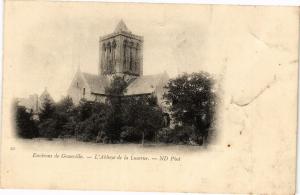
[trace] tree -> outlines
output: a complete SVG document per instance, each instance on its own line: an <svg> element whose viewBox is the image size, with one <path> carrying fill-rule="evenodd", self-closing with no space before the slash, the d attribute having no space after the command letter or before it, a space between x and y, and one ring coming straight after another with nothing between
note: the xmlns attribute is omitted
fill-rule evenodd
<svg viewBox="0 0 300 195"><path fill-rule="evenodd" d="M43 103L42 101L41 110L39 116L40 121L42 121L46 119L52 118L55 111L55 105L50 98L46 97L45 96Z"/></svg>
<svg viewBox="0 0 300 195"><path fill-rule="evenodd" d="M78 140L87 141L96 141L96 139L101 133L103 134L108 118L109 114L108 116L109 111L108 106L102 103L94 102L86 102L80 106L81 110L85 111L84 112L84 116L86 117L79 117L79 119L84 119L77 122L75 130L75 135ZM88 118L87 115L87 111L89 111Z"/></svg>
<svg viewBox="0 0 300 195"><path fill-rule="evenodd" d="M123 108L124 105L122 101L123 101L124 94L126 91L127 86L127 82L121 77L117 76L115 76L112 81L111 85L105 89L105 91L107 95L107 102L109 107L110 105L110 110L108 119L105 130L106 134L112 142L115 142L120 140L120 136L121 130L124 125L122 114Z"/></svg>
<svg viewBox="0 0 300 195"><path fill-rule="evenodd" d="M75 107L71 98L67 96L57 103L56 106L54 117L55 118L57 122L56 124L56 128L59 132L59 136L64 138L65 137L73 137L74 135L74 130L76 125L75 120Z"/></svg>
<svg viewBox="0 0 300 195"><path fill-rule="evenodd" d="M57 103L56 110L58 112L72 113L73 112L75 107L73 101L71 100L73 99L68 96L64 98Z"/></svg>
<svg viewBox="0 0 300 195"><path fill-rule="evenodd" d="M92 114L92 102L90 102L85 99L81 99L78 106L77 107L75 113L76 111L77 121L83 121L90 117Z"/></svg>
<svg viewBox="0 0 300 195"><path fill-rule="evenodd" d="M105 93L108 95L109 99L109 100L114 99L116 98L114 97L119 97L123 96L126 91L126 89L128 85L126 81L122 77L118 76L114 76L112 81L110 85L111 86L106 87L105 89Z"/></svg>
<svg viewBox="0 0 300 195"><path fill-rule="evenodd" d="M208 136L208 132L212 125L213 121L213 117L215 109L215 94L213 90L214 81L207 73L201 72L199 73L195 73L189 74L185 73L181 75L176 78L169 81L166 87L167 91L164 95L167 103L170 107L171 114L176 124L179 125L193 126L197 135L198 140L196 140L199 144L203 144L203 141L206 141Z"/></svg>
<svg viewBox="0 0 300 195"><path fill-rule="evenodd" d="M58 137L59 133L59 131L57 128L57 118L55 118L55 110L56 108L54 103L50 98L46 97L45 98L43 104L42 102L42 107L41 111L39 115L39 124L38 126L39 130L39 134L42 138L43 137L50 139Z"/></svg>
<svg viewBox="0 0 300 195"><path fill-rule="evenodd" d="M124 96L128 83L121 77L115 77L111 84L106 90L106 94L108 95L107 102L111 109L106 126L106 134L112 142L122 140L131 142L135 142L142 141L144 144L144 140L148 140L153 141L157 131L162 127L163 114L160 108L157 104L157 99L153 96L138 96L136 97Z"/></svg>
<svg viewBox="0 0 300 195"><path fill-rule="evenodd" d="M126 106L123 112L124 123L126 124L126 129L125 127L127 138L125 136L125 140L130 141L134 141L141 140L143 145L145 139L146 140L153 141L155 137L157 132L162 128L163 124L163 113L161 109L157 104L156 97L150 96L143 96L139 97L132 97L126 98Z"/></svg>
<svg viewBox="0 0 300 195"><path fill-rule="evenodd" d="M33 119L33 115L32 111L28 112L24 106L19 106L15 104L15 109L16 117L15 115L16 125L17 135L23 138L33 138L37 136L38 136L38 131L34 120Z"/></svg>

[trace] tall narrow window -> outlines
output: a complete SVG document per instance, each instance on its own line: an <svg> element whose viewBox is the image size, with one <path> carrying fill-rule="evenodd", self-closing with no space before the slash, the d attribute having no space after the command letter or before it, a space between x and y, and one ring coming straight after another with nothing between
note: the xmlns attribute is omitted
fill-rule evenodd
<svg viewBox="0 0 300 195"><path fill-rule="evenodd" d="M135 70L138 74L139 72L139 64L140 66L139 58L139 54L140 56L139 51L140 47L139 43L137 43L136 48L136 70Z"/></svg>
<svg viewBox="0 0 300 195"><path fill-rule="evenodd" d="M126 63L127 65L127 51L126 53L127 47L127 40L125 40L123 44L123 70L127 71L126 70L127 68Z"/></svg>
<svg viewBox="0 0 300 195"><path fill-rule="evenodd" d="M101 65L101 69L102 73L104 73L106 69L106 46L104 42L102 46L102 50Z"/></svg>
<svg viewBox="0 0 300 195"><path fill-rule="evenodd" d="M83 88L83 96L85 96L85 88Z"/></svg>
<svg viewBox="0 0 300 195"><path fill-rule="evenodd" d="M132 50L133 44L131 41L129 47L130 47L129 50L130 54L129 52L129 68L131 72L133 69L133 61Z"/></svg>
<svg viewBox="0 0 300 195"><path fill-rule="evenodd" d="M116 58L115 60L116 55L115 57L116 54L115 53L117 45L115 40L113 40L112 45L112 70L113 74L116 70L115 71L116 62Z"/></svg>
<svg viewBox="0 0 300 195"><path fill-rule="evenodd" d="M106 69L106 73L110 73L111 59L111 44L109 41L107 44L107 57L106 62L107 60Z"/></svg>

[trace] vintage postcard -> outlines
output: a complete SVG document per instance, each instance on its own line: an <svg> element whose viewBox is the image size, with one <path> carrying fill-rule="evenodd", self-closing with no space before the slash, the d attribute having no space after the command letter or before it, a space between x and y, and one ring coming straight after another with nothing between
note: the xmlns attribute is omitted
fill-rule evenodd
<svg viewBox="0 0 300 195"><path fill-rule="evenodd" d="M18 1L6 0L4 10L4 50L0 177L1 187L6 188L103 190L125 191L180 192L290 194L295 194L296 160L299 24L299 8L279 6L237 6L215 5L171 4L115 3L56 1Z"/></svg>

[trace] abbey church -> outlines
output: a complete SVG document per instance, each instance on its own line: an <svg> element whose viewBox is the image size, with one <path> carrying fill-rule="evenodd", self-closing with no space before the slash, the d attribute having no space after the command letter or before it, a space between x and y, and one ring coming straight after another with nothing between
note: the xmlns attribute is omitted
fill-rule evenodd
<svg viewBox="0 0 300 195"><path fill-rule="evenodd" d="M114 76L122 76L128 83L127 89L124 95L127 96L134 96L155 95L158 100L158 104L163 104L162 96L164 92L164 86L168 83L169 78L166 72L154 75L143 75L143 37L134 34L130 31L122 20L121 20L116 27L113 33L100 37L99 44L99 70L98 74L83 73L79 68L73 79L67 93L72 99L75 104L78 104L81 99L83 98L89 101L104 101L107 95L105 92L105 88L109 86Z"/></svg>

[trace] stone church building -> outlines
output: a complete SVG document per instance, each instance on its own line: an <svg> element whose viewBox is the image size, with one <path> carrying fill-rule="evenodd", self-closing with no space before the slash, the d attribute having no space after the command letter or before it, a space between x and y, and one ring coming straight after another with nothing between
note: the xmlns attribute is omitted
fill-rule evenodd
<svg viewBox="0 0 300 195"><path fill-rule="evenodd" d="M31 112L33 113L35 118L37 118L38 113L43 109L43 104L44 106L45 101L48 101L47 100L53 103L54 103L54 99L51 96L47 90L47 88L45 88L45 89L39 97L38 94L32 94L30 95L26 98L17 98L16 101L18 105L19 106L23 106L26 108L27 112Z"/></svg>
<svg viewBox="0 0 300 195"><path fill-rule="evenodd" d="M154 75L143 75L143 37L134 34L130 31L122 20L118 24L113 33L100 37L99 46L99 70L98 74L83 73L79 68L73 79L67 93L72 99L75 104L78 104L81 99L83 98L89 101L104 101L107 94L105 94L105 88L109 86L114 76L121 76L126 80L128 84L125 96L134 96L155 95L157 98L160 106L163 102L162 96L164 92L164 86L168 83L169 78L166 72Z"/></svg>

